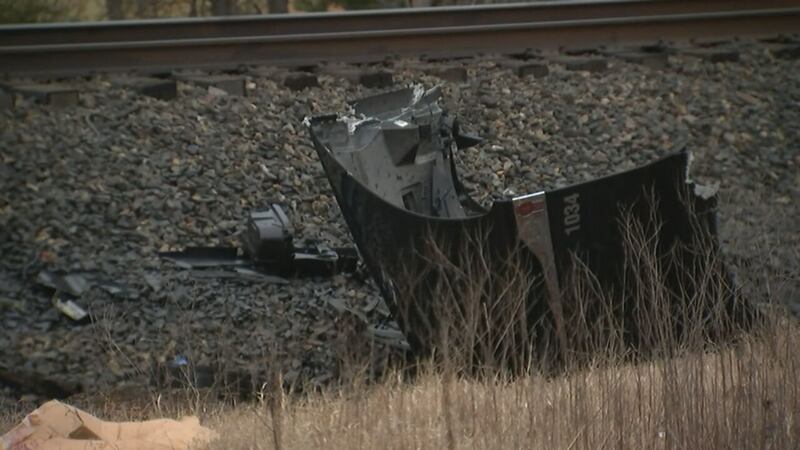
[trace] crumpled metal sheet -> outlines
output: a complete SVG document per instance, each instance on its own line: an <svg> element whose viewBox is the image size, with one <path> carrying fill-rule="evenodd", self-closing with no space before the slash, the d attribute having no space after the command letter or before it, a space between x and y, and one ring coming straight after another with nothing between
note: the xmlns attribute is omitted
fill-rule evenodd
<svg viewBox="0 0 800 450"><path fill-rule="evenodd" d="M716 196L694 194L695 185L687 179L690 154L685 150L636 169L560 189L498 199L486 211L470 198L458 178L453 154L459 149L481 141L462 132L458 122L439 106L440 91L416 86L355 101L350 112L312 117L305 122L350 231L360 253L412 348L418 351L430 350L436 333L435 300L417 292L399 292L397 288L413 269L431 278L420 250L430 245L430 238L449 243L441 248L462 248L473 236L482 236L497 263L521 248L528 275L541 281L531 284L526 309L531 328L547 323L548 329L560 335L558 319L563 312L562 293L575 264L574 255L595 275L600 284L609 290L624 293L624 249L620 223L623 213L645 221L658 216L664 223L658 230L659 251L665 254L677 246L689 246L701 235L707 235L716 250ZM685 265L703 265L702 258L688 251L679 255ZM677 269L666 274L665 282L678 286L685 281ZM732 291L721 293L731 306L735 303ZM488 270L503 271L500 262ZM737 311L742 318L750 313Z"/></svg>

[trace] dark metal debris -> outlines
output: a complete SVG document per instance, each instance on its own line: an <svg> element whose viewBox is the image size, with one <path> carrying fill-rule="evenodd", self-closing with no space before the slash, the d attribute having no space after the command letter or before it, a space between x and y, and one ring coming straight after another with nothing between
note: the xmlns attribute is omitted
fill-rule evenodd
<svg viewBox="0 0 800 450"><path fill-rule="evenodd" d="M181 251L159 253L159 256L173 262L180 267L186 269L215 267L232 266L243 266L249 264L248 260L239 256L237 248L231 247L191 247Z"/></svg>
<svg viewBox="0 0 800 450"><path fill-rule="evenodd" d="M298 276L330 276L341 272L351 273L356 271L359 259L354 248L333 248L316 241L307 241L305 246L296 246L294 242L294 230L288 217L279 204L273 204L268 208L256 210L250 213L246 231L241 236L244 256L240 255L239 249L234 247L192 247L178 252L163 252L158 255L173 262L182 268L193 269L191 275L197 278L224 278L250 281L282 284L287 282L285 277ZM222 268L226 270L209 270Z"/></svg>
<svg viewBox="0 0 800 450"><path fill-rule="evenodd" d="M279 205L272 205L269 209L251 211L247 228L241 238L245 252L257 265L269 267L280 273L286 273L291 271L294 252L293 237L294 231L288 217Z"/></svg>
<svg viewBox="0 0 800 450"><path fill-rule="evenodd" d="M664 222L657 230L659 256L675 253L682 264L668 268L664 280L678 295L688 286L682 268L700 268L707 262L690 248L700 237L707 237L713 252L716 248L715 198L694 195L694 184L687 180L689 156L686 150L633 170L560 189L497 199L487 211L470 198L457 176L454 156L457 150L481 142L463 131L458 122L439 106L440 91L416 86L355 101L349 114L315 116L306 121L317 151L359 252L413 349L430 350L437 335L436 306L442 301L430 292L400 292L397 286L407 286L407 279L417 277L430 286L442 277L443 268L432 268L425 254L433 239L443 251L465 247L478 235L491 253L489 272L499 274L511 255L521 253L525 272L534 280L528 290L525 310L532 332L555 334L554 346L564 345L563 315L571 306L563 296L577 260L592 272L605 290L626 296L624 239L619 225L626 215L645 222L658 217ZM725 307L741 318L750 314L737 309L730 287L720 287L723 291L715 298L727 298ZM635 321L625 336L636 346Z"/></svg>
<svg viewBox="0 0 800 450"><path fill-rule="evenodd" d="M138 292L129 287L116 282L106 275L96 272L82 272L60 273L44 270L38 273L36 280L38 284L56 291L68 294L75 297L80 297L92 288L99 288L115 296L123 297L133 299L138 297Z"/></svg>
<svg viewBox="0 0 800 450"><path fill-rule="evenodd" d="M82 322L88 319L89 313L75 301L93 288L98 288L116 297L131 299L139 298L137 291L112 280L107 276L100 273L90 272L58 273L42 269L37 275L36 282L40 285L53 291L52 303L55 308L74 321Z"/></svg>
<svg viewBox="0 0 800 450"><path fill-rule="evenodd" d="M195 278L206 279L210 278L217 279L232 279L270 284L287 284L288 280L282 277L268 274L255 270L243 267L237 267L232 270L218 270L214 269L200 270L191 270L190 275Z"/></svg>

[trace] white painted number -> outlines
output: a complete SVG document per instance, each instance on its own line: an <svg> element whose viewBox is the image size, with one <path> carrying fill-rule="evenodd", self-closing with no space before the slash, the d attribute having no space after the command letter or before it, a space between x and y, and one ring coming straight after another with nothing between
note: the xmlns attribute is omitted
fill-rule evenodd
<svg viewBox="0 0 800 450"><path fill-rule="evenodd" d="M564 218L565 232L568 236L575 232L580 231L580 214L579 193L575 193L564 197L565 204L563 212Z"/></svg>

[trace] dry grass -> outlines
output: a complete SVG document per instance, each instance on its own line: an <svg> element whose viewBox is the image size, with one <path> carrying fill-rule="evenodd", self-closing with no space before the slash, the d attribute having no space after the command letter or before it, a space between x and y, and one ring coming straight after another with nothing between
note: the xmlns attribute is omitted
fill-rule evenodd
<svg viewBox="0 0 800 450"><path fill-rule="evenodd" d="M510 254L502 277L485 269L493 266L482 239L471 240L469 251L456 251L440 245L429 245L424 272L411 271L403 291L427 296L436 306L426 312L438 315L425 332L434 342L433 355L414 376L392 371L377 382L366 382L366 362L350 357L352 377L331 390L298 394L280 388L279 374L250 404L221 403L213 393L190 388L171 398L154 396L136 413L113 397L87 408L104 418L123 419L197 414L223 437L211 449L375 449L459 449L464 448L617 449L796 449L800 440L800 326L775 306L743 330L736 311L722 307L731 291L714 252L707 252L678 294L666 287L665 274L678 266L663 255L649 236L652 229L627 222L626 308L616 308L621 294L602 291L590 274L578 269L563 298L571 304L561 312L568 333L558 339L558 371L549 363L543 371L535 358L519 356L520 347L531 354L540 350L534 341L559 327L552 322L531 334L524 299L533 286L530 276ZM618 331L635 327L636 340ZM544 352L552 363L550 347Z"/></svg>
<svg viewBox="0 0 800 450"><path fill-rule="evenodd" d="M800 357L795 350L800 343L800 328L794 319L787 318L776 305L752 321L732 299L730 281L702 232L689 248L660 248L653 234L658 218L625 221L626 259L624 294L603 291L593 276L578 266L570 286L563 287L565 336L557 339L559 370L540 370L535 357L519 359L517 352L537 353L536 332L530 335L524 298L534 285L515 254L501 255L501 274L486 268L498 267L483 235L451 247L439 239L426 245L423 269L409 269L400 289L428 299L423 305L402 312L410 322L432 313L437 319L414 324L427 327L422 333L437 344L426 368L410 382L397 373L376 384L353 383L337 391L290 398L281 392L268 393L271 400L212 417L210 423L226 437L212 448L336 448L459 449L464 448L617 449L773 449L796 448L800 439ZM553 321L538 330L553 335L558 327ZM682 252L706 249L688 260ZM544 351L547 361L552 361L552 352ZM619 330L635 331L633 338Z"/></svg>
<svg viewBox="0 0 800 450"><path fill-rule="evenodd" d="M393 375L373 386L355 385L341 391L296 397L281 393L280 401L265 401L226 407L209 397L154 406L149 415L161 417L197 414L223 437L211 449L297 449L322 448L362 449L523 448L552 449L582 449L611 448L628 449L767 448L780 449L795 448L800 439L800 389L797 382L800 366L800 331L795 324L784 320L769 332L720 351L693 354L632 365L593 367L569 375L550 378L533 374L510 380L497 379L480 381L427 371L410 384ZM129 418L124 405L106 405L93 411L106 417Z"/></svg>
<svg viewBox="0 0 800 450"><path fill-rule="evenodd" d="M467 379L450 379L445 374L427 373L411 384L390 380L374 386L286 401L281 412L281 442L276 446L271 430L275 426L268 408L261 405L251 405L209 418L209 424L225 437L211 448L262 449L274 448L295 449L324 448L362 449L523 448L558 449L577 448L664 449L733 448L793 448L800 439L800 394L796 383L800 359L794 350L800 342L797 327L786 325L769 335L743 342L726 350L630 365L588 369L556 378L531 375L511 380L476 381Z"/></svg>

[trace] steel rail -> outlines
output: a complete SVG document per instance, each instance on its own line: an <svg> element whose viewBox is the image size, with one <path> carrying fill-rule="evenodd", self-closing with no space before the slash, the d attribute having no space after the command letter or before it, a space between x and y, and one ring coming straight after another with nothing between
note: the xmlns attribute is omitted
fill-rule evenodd
<svg viewBox="0 0 800 450"><path fill-rule="evenodd" d="M761 37L795 33L800 29L800 7L711 13L518 23L509 24L304 34L130 42L49 45L7 46L0 47L0 72L15 74L85 73L89 71L139 70L158 70L197 67L228 67L249 64L308 64L327 60L344 61L364 61L399 55L455 55L485 52L517 52L532 48L549 49L606 45L643 44L665 41L728 39L734 37Z"/></svg>
<svg viewBox="0 0 800 450"><path fill-rule="evenodd" d="M587 19L616 18L735 11L800 7L800 0L659 0L609 0L605 1L565 0L556 2L549 2L383 10L348 12L202 18L21 25L0 26L0 46L37 45L102 42L155 41L185 39L216 38L405 29L489 25Z"/></svg>

